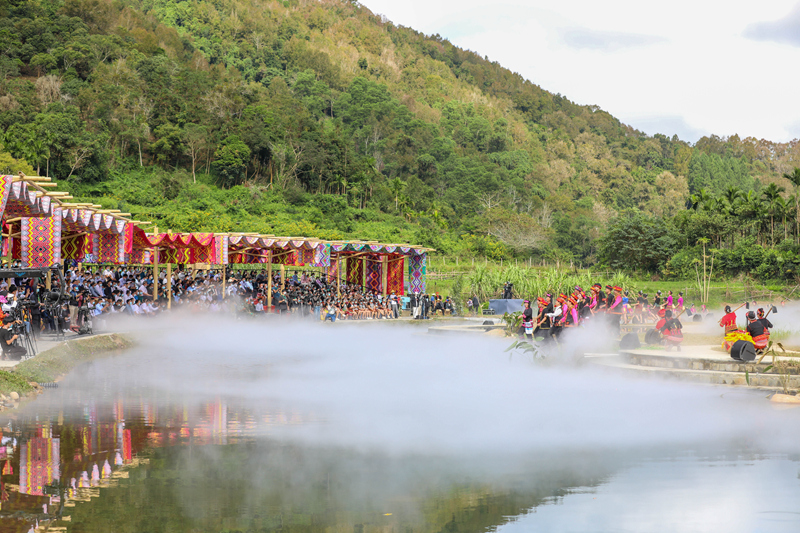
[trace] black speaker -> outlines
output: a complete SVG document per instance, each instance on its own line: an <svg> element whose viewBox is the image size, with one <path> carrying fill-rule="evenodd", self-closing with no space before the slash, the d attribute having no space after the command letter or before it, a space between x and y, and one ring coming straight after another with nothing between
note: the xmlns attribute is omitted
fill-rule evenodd
<svg viewBox="0 0 800 533"><path fill-rule="evenodd" d="M703 320L703 316L699 314L696 314L692 316L693 323L694 322L702 322Z"/></svg>
<svg viewBox="0 0 800 533"><path fill-rule="evenodd" d="M637 333L627 333L620 341L620 349L638 349L641 345Z"/></svg>
<svg viewBox="0 0 800 533"><path fill-rule="evenodd" d="M755 348L753 343L745 340L739 340L732 346L730 354L733 359L738 361L747 362L755 360L756 355Z"/></svg>
<svg viewBox="0 0 800 533"><path fill-rule="evenodd" d="M646 331L644 339L645 344L652 345L659 344L661 340L661 334L655 329L650 329Z"/></svg>

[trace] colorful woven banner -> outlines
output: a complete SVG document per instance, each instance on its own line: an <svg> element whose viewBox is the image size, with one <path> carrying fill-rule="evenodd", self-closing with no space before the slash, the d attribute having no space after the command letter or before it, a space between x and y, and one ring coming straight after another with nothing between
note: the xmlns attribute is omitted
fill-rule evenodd
<svg viewBox="0 0 800 533"><path fill-rule="evenodd" d="M347 283L352 285L363 286L364 281L363 280L364 273L363 266L363 259L350 257L347 260Z"/></svg>
<svg viewBox="0 0 800 533"><path fill-rule="evenodd" d="M329 259L329 264L327 268L327 279L329 283L334 283L337 279L339 275L339 260Z"/></svg>
<svg viewBox="0 0 800 533"><path fill-rule="evenodd" d="M43 268L58 265L61 259L61 209L55 209L50 217L26 217L21 220L21 242L22 246L21 257L23 267L32 268Z"/></svg>
<svg viewBox="0 0 800 533"><path fill-rule="evenodd" d="M63 239L62 242L62 257L65 261L72 260L79 262L84 262L87 235L81 235L75 237Z"/></svg>
<svg viewBox="0 0 800 533"><path fill-rule="evenodd" d="M126 263L131 264L140 264L144 265L152 263L151 251L143 249L133 249L126 257Z"/></svg>
<svg viewBox="0 0 800 533"><path fill-rule="evenodd" d="M301 266L299 255L297 250L293 250L286 253L281 251L280 255L273 255L273 264L282 264L286 266Z"/></svg>
<svg viewBox="0 0 800 533"><path fill-rule="evenodd" d="M227 235L214 236L214 251L213 264L228 264L229 260L229 239Z"/></svg>
<svg viewBox="0 0 800 533"><path fill-rule="evenodd" d="M409 288L412 293L417 292L421 294L426 292L426 254L410 256L409 267Z"/></svg>
<svg viewBox="0 0 800 533"><path fill-rule="evenodd" d="M382 267L381 256L376 254L377 255L368 255L366 263L366 288L370 291L380 294L382 289Z"/></svg>
<svg viewBox="0 0 800 533"><path fill-rule="evenodd" d="M314 260L314 250L305 248L297 249L298 254L299 266L311 265Z"/></svg>
<svg viewBox="0 0 800 533"><path fill-rule="evenodd" d="M314 267L325 268L330 265L330 244L320 243L315 247L313 260L311 261L310 266Z"/></svg>
<svg viewBox="0 0 800 533"><path fill-rule="evenodd" d="M387 280L387 289L388 293L393 292L398 295L404 295L404 256L400 255L389 256Z"/></svg>
<svg viewBox="0 0 800 533"><path fill-rule="evenodd" d="M94 244L93 249L95 258L98 263L111 263L118 264L124 262L124 244L122 236L114 233L99 233L94 236Z"/></svg>
<svg viewBox="0 0 800 533"><path fill-rule="evenodd" d="M202 263L206 263L210 264L213 263L214 257L214 250L213 245L200 248L193 248L188 250L189 263L193 264Z"/></svg>
<svg viewBox="0 0 800 533"><path fill-rule="evenodd" d="M11 189L12 181L15 176L9 175L2 175L0 178L0 193L2 196L0 199L0 219L2 216L5 211Z"/></svg>

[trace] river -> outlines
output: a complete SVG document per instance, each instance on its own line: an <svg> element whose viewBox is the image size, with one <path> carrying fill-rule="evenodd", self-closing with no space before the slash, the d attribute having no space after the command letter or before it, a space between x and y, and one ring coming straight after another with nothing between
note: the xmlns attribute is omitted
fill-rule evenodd
<svg viewBox="0 0 800 533"><path fill-rule="evenodd" d="M508 341L478 337L433 338L414 326L273 324L179 322L142 334L136 349L80 367L52 389L2 419L0 531L44 530L82 532L259 532L263 531L430 532L446 531L693 532L800 531L799 410L775 410L759 392L624 378L566 364L541 366L503 352Z"/></svg>

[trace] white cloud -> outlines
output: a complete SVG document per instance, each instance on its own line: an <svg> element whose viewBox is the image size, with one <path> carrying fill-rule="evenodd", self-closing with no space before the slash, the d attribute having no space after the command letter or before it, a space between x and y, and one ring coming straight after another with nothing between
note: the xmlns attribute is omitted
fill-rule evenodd
<svg viewBox="0 0 800 533"><path fill-rule="evenodd" d="M791 82L793 66L800 62L800 48L756 38L768 26L753 24L758 21L778 21L773 24L789 24L793 19L786 16L798 0L766 0L756 3L730 3L723 6L710 0L676 0L667 4L630 0L546 2L542 0L493 4L471 0L408 0L401 2L366 0L365 6L397 23L430 34L438 33L455 44L489 57L550 91L562 94L580 104L596 104L638 129L678 135L694 142L698 134L736 135L787 141L800 136L800 108L796 104L796 84Z"/></svg>
<svg viewBox="0 0 800 533"><path fill-rule="evenodd" d="M777 20L764 22L757 22L748 26L744 32L744 36L755 40L766 41L771 41L800 47L800 3L798 3L792 11L784 17Z"/></svg>

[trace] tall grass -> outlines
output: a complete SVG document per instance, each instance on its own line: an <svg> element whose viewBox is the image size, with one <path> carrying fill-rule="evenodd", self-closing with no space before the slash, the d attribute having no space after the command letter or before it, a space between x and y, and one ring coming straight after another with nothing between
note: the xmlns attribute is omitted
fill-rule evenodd
<svg viewBox="0 0 800 533"><path fill-rule="evenodd" d="M483 266L477 266L474 271L464 276L462 282L458 285L462 296L475 295L483 302L491 298L501 297L504 283L511 282L514 286L514 296L518 298L533 299L549 292L555 294L561 293L570 294L577 285L587 291L592 284L597 283L619 286L626 290L636 290L635 281L624 273L616 273L610 278L602 279L590 271L575 273L566 271L562 269L537 269L525 268L512 265L501 269Z"/></svg>

